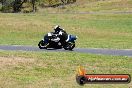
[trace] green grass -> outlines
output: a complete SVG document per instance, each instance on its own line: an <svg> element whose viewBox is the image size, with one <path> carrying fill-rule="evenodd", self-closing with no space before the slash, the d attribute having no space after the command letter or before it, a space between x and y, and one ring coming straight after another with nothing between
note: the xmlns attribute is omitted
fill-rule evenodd
<svg viewBox="0 0 132 88"><path fill-rule="evenodd" d="M95 48L103 48L126 49L132 49L132 14L68 14L68 12L99 12L122 11L131 11L132 9L131 5L132 1L130 0L97 0L78 0L75 4L71 4L63 7L42 9L37 13L24 14L20 13L16 14L12 13L7 14L3 13L0 13L0 45L30 45L37 46L38 43L43 37L45 33L52 31L54 25L58 24L62 26L68 33L76 35L79 37L76 43L76 47ZM100 55L86 54L71 52L35 52L13 51L4 51L0 50L0 88L46 88L48 87L53 88L82 88L76 83L75 79L76 71L77 67L81 65L84 66L89 74L128 74L132 75L132 58L123 56L108 56ZM110 88L128 88L132 87L132 83L128 84L97 84L91 85L89 84L84 86L84 88L105 88L103 87ZM49 12L53 13L54 12L65 12L65 14L48 14Z"/></svg>
<svg viewBox="0 0 132 88"><path fill-rule="evenodd" d="M109 56L97 55L87 54L83 54L72 52L58 52L60 53L54 52L26 52L18 51L20 52L12 51L0 51L0 87L13 88L30 88L28 87L35 88L45 88L49 87L60 88L69 88L67 87L74 88L80 88L80 86L76 83L75 78L76 73L77 75L77 69L80 65L84 66L87 71L87 73L92 74L128 74L132 75L132 69L131 71L132 65L132 58L128 57L118 56ZM115 88L127 88L132 86L131 82L130 84L116 84L118 85L110 84L102 84L104 85L99 84L91 85L89 84L84 86L84 88L90 87L93 88L100 88L105 87L110 88L114 87Z"/></svg>
<svg viewBox="0 0 132 88"><path fill-rule="evenodd" d="M37 46L38 43L40 39L42 39L44 34L45 34L48 32L53 31L53 26L57 24L61 25L68 33L73 34L78 36L79 38L77 41L77 47L82 47L101 48L112 48L121 49L119 48L131 49L132 47L132 21L132 15L130 14L99 14L95 15L85 14L45 14L41 13L31 14L4 14L0 13L0 44L19 45L32 45Z"/></svg>

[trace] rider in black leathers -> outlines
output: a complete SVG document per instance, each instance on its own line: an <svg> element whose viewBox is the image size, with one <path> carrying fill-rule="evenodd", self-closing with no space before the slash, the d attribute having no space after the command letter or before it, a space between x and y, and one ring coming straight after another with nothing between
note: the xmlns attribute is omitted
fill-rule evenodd
<svg viewBox="0 0 132 88"><path fill-rule="evenodd" d="M50 32L46 35L44 37L45 42L48 43L51 38L52 40L52 34L57 34L60 40L59 41L63 46L66 42L68 35L64 29L60 28L59 24L58 26L57 24L54 28L54 32Z"/></svg>
<svg viewBox="0 0 132 88"><path fill-rule="evenodd" d="M58 26L57 24L54 28L54 33L57 34L58 34L58 37L60 38L60 42L63 46L65 44L67 39L68 35L64 29L60 28L59 24Z"/></svg>

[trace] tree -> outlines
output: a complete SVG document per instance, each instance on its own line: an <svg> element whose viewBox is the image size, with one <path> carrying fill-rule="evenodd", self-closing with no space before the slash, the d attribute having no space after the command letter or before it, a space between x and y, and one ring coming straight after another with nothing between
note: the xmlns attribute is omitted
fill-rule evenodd
<svg viewBox="0 0 132 88"><path fill-rule="evenodd" d="M20 12L21 10L21 8L22 4L26 1L22 0L24 1L19 0L15 0L13 4L13 11L16 12Z"/></svg>
<svg viewBox="0 0 132 88"><path fill-rule="evenodd" d="M0 0L0 1L2 5L1 11L4 12L12 12L12 0Z"/></svg>
<svg viewBox="0 0 132 88"><path fill-rule="evenodd" d="M60 0L65 4L72 3L76 2L76 0Z"/></svg>
<svg viewBox="0 0 132 88"><path fill-rule="evenodd" d="M36 12L36 9L35 4L36 0L32 0L32 4L33 12Z"/></svg>
<svg viewBox="0 0 132 88"><path fill-rule="evenodd" d="M28 3L28 2L32 3L32 11L35 12L36 11L35 7L36 9L35 4L36 0L15 0L13 7L14 8L14 12L20 12L22 7L23 3Z"/></svg>
<svg viewBox="0 0 132 88"><path fill-rule="evenodd" d="M18 12L22 12L20 11L28 13L26 12L36 12L36 7L37 9L36 3L39 2L39 5L38 6L42 4L45 4L47 2L50 4L47 6L56 6L56 7L60 5L65 4L76 2L76 0L43 0L45 1L41 0L0 0L0 3L2 3L2 7L1 11L4 12L16 12L14 13Z"/></svg>

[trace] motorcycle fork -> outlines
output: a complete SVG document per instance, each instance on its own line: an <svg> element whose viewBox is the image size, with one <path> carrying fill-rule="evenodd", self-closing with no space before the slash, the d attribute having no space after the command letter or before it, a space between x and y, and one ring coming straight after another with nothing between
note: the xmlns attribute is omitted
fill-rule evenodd
<svg viewBox="0 0 132 88"><path fill-rule="evenodd" d="M46 47L50 44L49 43L44 46L45 47Z"/></svg>

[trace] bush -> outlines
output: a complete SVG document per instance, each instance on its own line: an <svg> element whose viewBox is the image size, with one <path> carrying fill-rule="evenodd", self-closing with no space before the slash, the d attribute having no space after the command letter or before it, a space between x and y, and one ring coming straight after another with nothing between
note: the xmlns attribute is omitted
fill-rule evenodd
<svg viewBox="0 0 132 88"><path fill-rule="evenodd" d="M33 11L32 6L32 4L28 2L27 2L23 4L22 7L21 12L26 13L32 12Z"/></svg>
<svg viewBox="0 0 132 88"><path fill-rule="evenodd" d="M8 6L2 6L1 11L5 13L9 13L13 12L13 10L12 6L6 5Z"/></svg>
<svg viewBox="0 0 132 88"><path fill-rule="evenodd" d="M36 3L33 4L32 0L23 0L25 1L21 0L6 0L4 3L4 4L1 9L2 12L21 12L19 11L26 13L27 13L31 12L36 11L36 6L47 7L58 7L60 5L70 3L76 2L76 0L37 0L33 1ZM33 9L34 6L34 11Z"/></svg>

